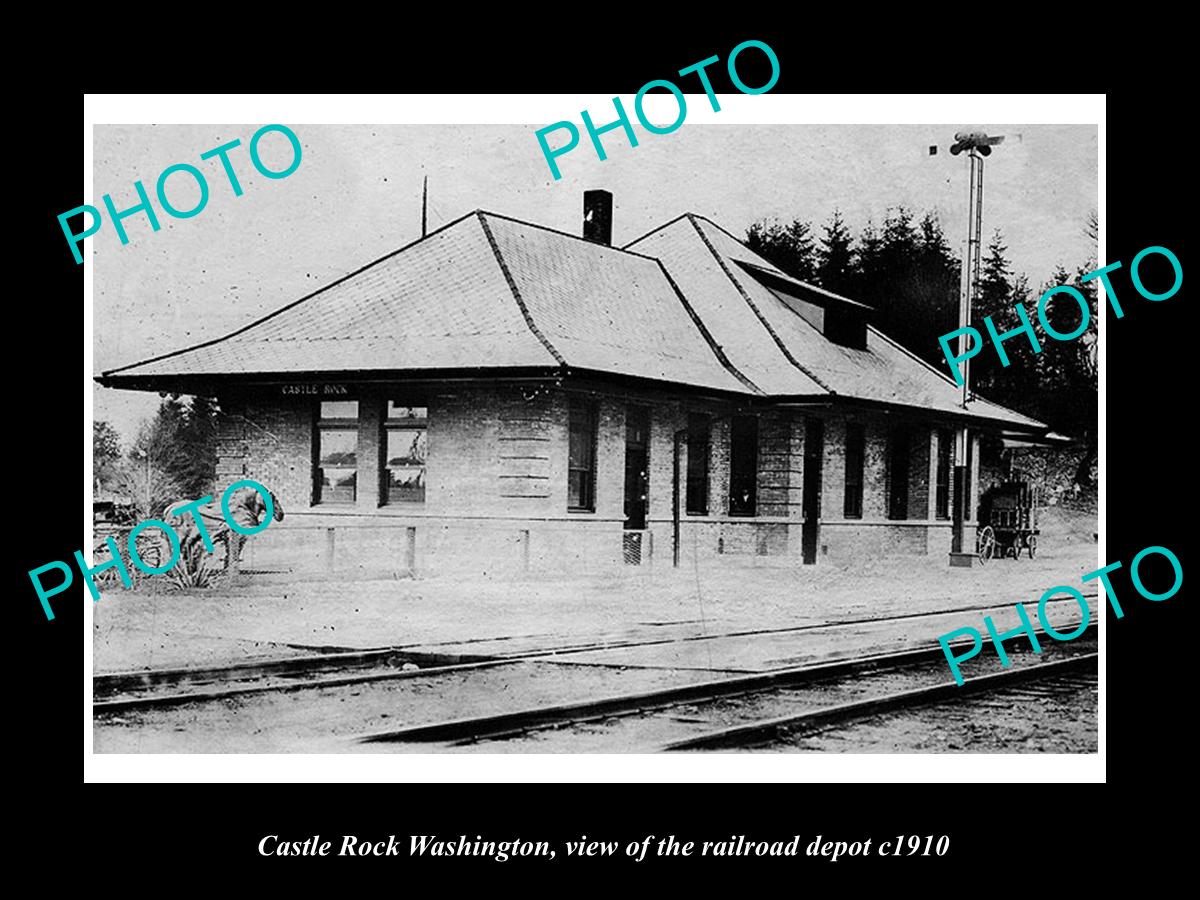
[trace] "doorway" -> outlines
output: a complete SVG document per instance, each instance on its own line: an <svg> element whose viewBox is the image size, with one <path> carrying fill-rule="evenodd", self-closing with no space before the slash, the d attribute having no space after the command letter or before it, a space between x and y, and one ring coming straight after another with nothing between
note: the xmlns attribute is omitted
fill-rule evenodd
<svg viewBox="0 0 1200 900"><path fill-rule="evenodd" d="M625 481L624 506L624 529L629 530L644 530L646 526L648 503L648 467L649 411L646 407L630 406L627 411L626 424Z"/></svg>
<svg viewBox="0 0 1200 900"><path fill-rule="evenodd" d="M626 434L623 555L625 564L641 565L644 554L643 543L647 535L648 479L649 411L644 407L628 406L626 418Z"/></svg>
<svg viewBox="0 0 1200 900"><path fill-rule="evenodd" d="M802 481L802 512L803 516L801 529L802 559L803 564L812 564L816 563L819 532L819 521L821 505L824 420L810 417L806 419L804 449L804 463Z"/></svg>

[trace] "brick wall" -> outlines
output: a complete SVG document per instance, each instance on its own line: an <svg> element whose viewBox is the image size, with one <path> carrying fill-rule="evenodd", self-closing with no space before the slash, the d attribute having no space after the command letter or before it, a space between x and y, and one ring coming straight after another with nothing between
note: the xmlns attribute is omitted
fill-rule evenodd
<svg viewBox="0 0 1200 900"><path fill-rule="evenodd" d="M360 393L356 498L353 504L312 504L312 461L317 397L224 398L218 446L220 489L245 476L261 482L276 492L288 515L248 543L243 562L246 567L369 576L471 569L491 573L546 569L584 571L620 564L624 479L625 404L617 398L588 394L598 407L596 510L590 513L567 512L567 393L546 388L513 386L482 389L472 387L407 398L395 394ZM425 503L380 504L382 424L387 398L428 407L428 460Z"/></svg>
<svg viewBox="0 0 1200 900"><path fill-rule="evenodd" d="M682 559L724 556L800 558L806 415L786 411L763 411L759 418L758 516L748 519L728 515L730 408L714 402L671 396L513 385L461 386L419 395L360 393L357 500L347 505L312 504L312 468L316 400L312 397L223 397L218 446L219 489L246 476L274 490L288 515L248 542L243 564L249 568L301 571L339 578L471 571L510 575L531 571L596 572L623 565L625 413L633 403L650 408L648 512L642 559L646 565L670 566L673 544L674 437L694 411L712 415L707 516L686 515L687 443L680 450L680 530ZM876 555L940 552L949 546L949 522L932 523L937 439L926 426L913 428L909 480L909 523L887 521L887 439L892 420L873 413L850 414L824 413L824 450L818 559L854 560ZM380 504L381 424L387 398L428 408L428 463L424 504ZM597 404L595 511L570 513L567 508L568 407L571 395ZM865 424L863 519L847 521L843 515L847 415ZM974 454L973 495L990 474Z"/></svg>
<svg viewBox="0 0 1200 900"><path fill-rule="evenodd" d="M838 520L843 519L846 464L847 420L842 417L824 418L824 454L822 475L821 520ZM870 516L869 505L875 492L869 489L870 457L870 438L866 434L864 460L864 485L863 508L864 516Z"/></svg>
<svg viewBox="0 0 1200 900"><path fill-rule="evenodd" d="M864 486L863 519L886 520L888 512L888 496L889 484L887 455L890 430L889 424L877 419L865 419Z"/></svg>
<svg viewBox="0 0 1200 900"><path fill-rule="evenodd" d="M651 407L649 458L648 526L660 536L655 539L660 543L665 540L665 546L669 552L673 511L673 493L675 438L676 432L687 428L687 412L703 412L707 410L690 407L678 400ZM681 481L679 502L681 518L686 519L686 481L688 462L688 447L685 439L680 450L679 475ZM664 529L655 527L663 523L668 526ZM712 500L710 489L709 506L711 512Z"/></svg>
<svg viewBox="0 0 1200 900"><path fill-rule="evenodd" d="M802 470L803 456L795 454L795 432L803 427L803 423L788 413L767 413L759 416L759 443L757 489L758 499L758 516L763 517L775 517L799 521L801 517Z"/></svg>
<svg viewBox="0 0 1200 900"><path fill-rule="evenodd" d="M910 432L910 443L907 516L911 520L925 521L933 518L931 506L932 484L930 477L931 452L931 437L929 428L913 427Z"/></svg>
<svg viewBox="0 0 1200 900"><path fill-rule="evenodd" d="M286 510L301 509L310 505L312 480L311 464L313 425L312 405L279 401L224 400L218 426L217 469L217 496L230 484L242 478L250 478L265 485L279 497Z"/></svg>
<svg viewBox="0 0 1200 900"><path fill-rule="evenodd" d="M932 427L918 423L909 423L908 500L906 520L888 520L891 477L889 466L889 439L897 424L896 419L857 410L853 415L831 415L826 418L821 527L817 554L848 564L870 556L940 552L949 548L949 526L934 522L937 438ZM863 498L861 519L844 518L846 428L851 421L861 424L864 430Z"/></svg>

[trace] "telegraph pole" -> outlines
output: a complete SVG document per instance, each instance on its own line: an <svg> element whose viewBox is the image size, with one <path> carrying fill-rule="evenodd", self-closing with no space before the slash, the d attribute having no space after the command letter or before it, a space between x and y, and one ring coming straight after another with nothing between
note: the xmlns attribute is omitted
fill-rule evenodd
<svg viewBox="0 0 1200 900"><path fill-rule="evenodd" d="M972 305L977 292L981 274L983 186L984 158L992 153L991 148L1004 140L1003 136L989 136L981 132L961 132L955 135L955 142L950 149L952 156L967 151L969 164L968 231L967 250L963 265L963 289L960 297L958 351L959 358L966 357L969 337L964 330L970 325ZM968 454L971 436L965 423L957 430L953 482L955 501L953 505L952 542L949 560L951 566L971 567L976 557L974 550L964 551L966 523L971 515L970 503ZM962 409L967 412L970 396L970 359L964 359L962 365Z"/></svg>

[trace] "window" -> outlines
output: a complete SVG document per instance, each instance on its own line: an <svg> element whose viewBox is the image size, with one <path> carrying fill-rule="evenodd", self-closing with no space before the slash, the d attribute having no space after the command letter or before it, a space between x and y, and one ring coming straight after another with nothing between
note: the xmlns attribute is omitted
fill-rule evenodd
<svg viewBox="0 0 1200 900"><path fill-rule="evenodd" d="M314 468L314 503L354 503L356 499L358 429L359 406L358 401L323 401L319 406L316 433L316 464Z"/></svg>
<svg viewBox="0 0 1200 900"><path fill-rule="evenodd" d="M845 460L844 505L843 514L845 518L863 518L863 486L865 437L863 425L854 423L848 423L846 437Z"/></svg>
<svg viewBox="0 0 1200 900"><path fill-rule="evenodd" d="M710 431L710 417L705 414L688 414L687 457L686 513L690 515L708 515L708 490Z"/></svg>
<svg viewBox="0 0 1200 900"><path fill-rule="evenodd" d="M427 447L427 407L402 406L394 401L388 401L382 424L384 433L381 443L383 454L381 465L382 487L380 494L381 504L410 503L423 503L425 499Z"/></svg>
<svg viewBox="0 0 1200 900"><path fill-rule="evenodd" d="M908 518L908 503L910 448L910 437L907 429L898 428L892 432L889 447L889 496L888 515L890 519L903 520Z"/></svg>
<svg viewBox="0 0 1200 900"><path fill-rule="evenodd" d="M570 403L569 421L568 474L568 508L572 511L595 511L596 408L594 403L573 399Z"/></svg>
<svg viewBox="0 0 1200 900"><path fill-rule="evenodd" d="M946 429L939 429L937 433L938 444L936 478L936 501L935 514L938 519L950 519L950 501L951 455L950 451L952 438L951 432Z"/></svg>
<svg viewBox="0 0 1200 900"><path fill-rule="evenodd" d="M730 450L730 482L729 515L734 516L756 516L756 494L758 443L758 422L754 416L734 416L731 425Z"/></svg>

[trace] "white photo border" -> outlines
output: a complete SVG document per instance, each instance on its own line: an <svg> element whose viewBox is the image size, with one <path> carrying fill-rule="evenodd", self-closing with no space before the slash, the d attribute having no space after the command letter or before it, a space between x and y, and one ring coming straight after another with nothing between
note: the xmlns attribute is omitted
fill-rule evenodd
<svg viewBox="0 0 1200 900"><path fill-rule="evenodd" d="M1106 707L1104 595L1097 602L1099 624L1099 750L1093 754L847 754L826 753L571 754L94 754L92 724L92 663L93 604L88 603L84 619L84 774L86 782L322 782L479 783L582 782L586 783L781 782L831 783L930 782L1104 782L1106 767ZM565 118L571 110L612 110L612 95L450 95L446 94L308 95L91 95L84 102L84 202L96 205L93 184L93 127L97 124L204 124L229 122L303 124L548 124ZM696 93L684 128L741 124L961 124L975 122L1096 125L1098 129L1099 264L1106 262L1106 107L1104 94L776 94L721 94L718 114ZM84 547L92 547L91 482L91 422L93 415L93 266L85 265L84 424ZM1104 315L1097 316L1099 351L1098 568L1105 564L1106 386ZM669 121L676 111L670 95L647 95L646 112L653 121ZM538 152L531 130L531 152Z"/></svg>

